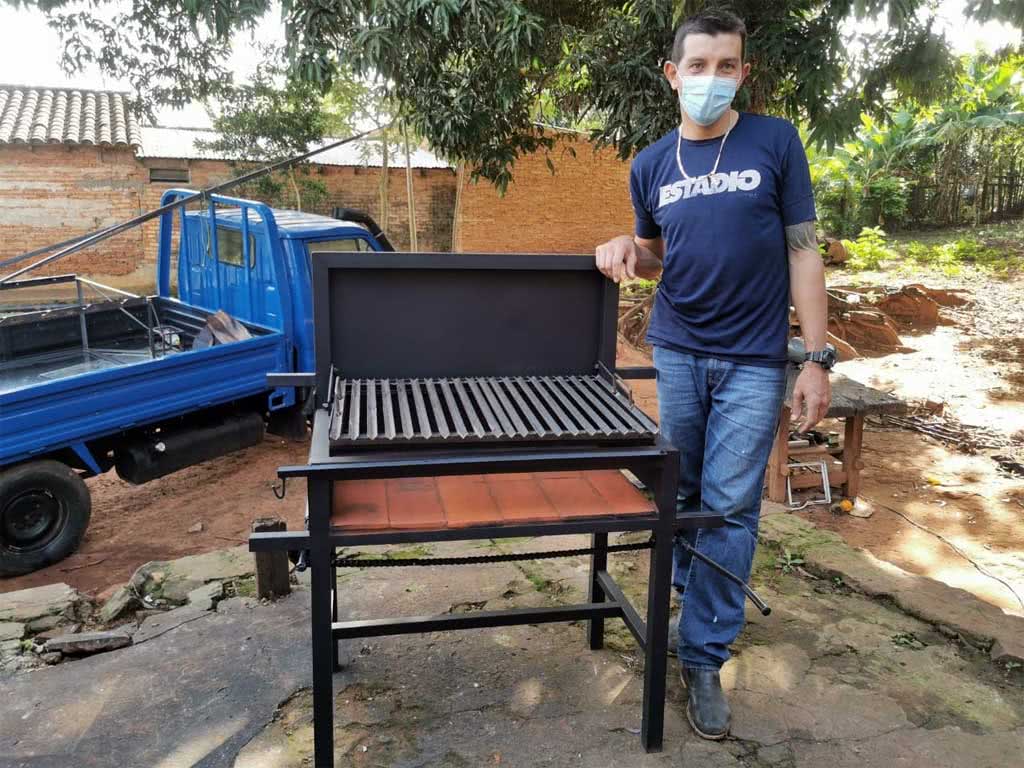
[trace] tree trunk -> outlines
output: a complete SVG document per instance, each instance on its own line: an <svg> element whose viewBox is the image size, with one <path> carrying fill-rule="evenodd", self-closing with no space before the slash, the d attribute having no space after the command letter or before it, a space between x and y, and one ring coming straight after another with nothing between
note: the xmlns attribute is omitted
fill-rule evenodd
<svg viewBox="0 0 1024 768"><path fill-rule="evenodd" d="M407 200L409 228L409 250L413 252L418 251L417 230L415 208L415 199L411 160L411 156L407 124L403 124L403 130L405 150L406 174Z"/></svg>
<svg viewBox="0 0 1024 768"><path fill-rule="evenodd" d="M380 220L379 225L386 235L389 229L389 147L386 132L381 132L381 139L382 156L381 177L379 188L380 206Z"/></svg>
<svg viewBox="0 0 1024 768"><path fill-rule="evenodd" d="M294 166L289 167L289 178L292 186L296 204L296 210L302 211L302 203L301 196L295 176Z"/></svg>

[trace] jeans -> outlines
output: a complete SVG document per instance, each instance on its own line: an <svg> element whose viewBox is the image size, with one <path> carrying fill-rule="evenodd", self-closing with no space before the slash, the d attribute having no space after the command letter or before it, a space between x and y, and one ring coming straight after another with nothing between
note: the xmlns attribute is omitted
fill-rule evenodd
<svg viewBox="0 0 1024 768"><path fill-rule="evenodd" d="M745 580L749 579L755 551L765 469L776 431L785 390L786 369L748 365L712 358L695 356L656 346L654 350L661 432L680 452L680 479L676 502L680 512L702 510L724 514L724 526L682 533L694 548ZM677 542L675 547L673 585L683 594L678 629L678 658L684 666L718 669L730 656L728 648L744 626L744 595L741 589L689 555Z"/></svg>

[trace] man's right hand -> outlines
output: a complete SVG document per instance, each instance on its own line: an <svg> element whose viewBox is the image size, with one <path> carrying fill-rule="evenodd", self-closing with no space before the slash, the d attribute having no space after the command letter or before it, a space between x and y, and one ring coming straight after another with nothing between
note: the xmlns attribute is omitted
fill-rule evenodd
<svg viewBox="0 0 1024 768"><path fill-rule="evenodd" d="M637 278L636 269L639 256L638 247L631 236L624 235L615 238L597 247L595 254L597 268L607 277L618 284L624 277Z"/></svg>

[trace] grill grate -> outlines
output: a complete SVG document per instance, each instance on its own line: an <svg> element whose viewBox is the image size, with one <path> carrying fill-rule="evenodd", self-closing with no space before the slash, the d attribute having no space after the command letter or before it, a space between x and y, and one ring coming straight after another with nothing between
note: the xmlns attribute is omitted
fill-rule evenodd
<svg viewBox="0 0 1024 768"><path fill-rule="evenodd" d="M336 379L332 404L330 440L352 444L411 442L461 442L569 440L651 440L657 431L656 425L629 400L598 376L589 376L411 379Z"/></svg>

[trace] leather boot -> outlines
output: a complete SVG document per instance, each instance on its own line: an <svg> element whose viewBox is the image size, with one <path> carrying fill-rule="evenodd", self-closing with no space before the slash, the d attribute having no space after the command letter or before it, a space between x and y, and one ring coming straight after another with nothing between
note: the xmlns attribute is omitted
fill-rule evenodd
<svg viewBox="0 0 1024 768"><path fill-rule="evenodd" d="M730 708L721 687L719 670L715 669L697 668L681 666L680 671L681 680L688 691L688 699L686 711L688 721L696 733L704 739L720 740L726 737L730 726L731 716Z"/></svg>

